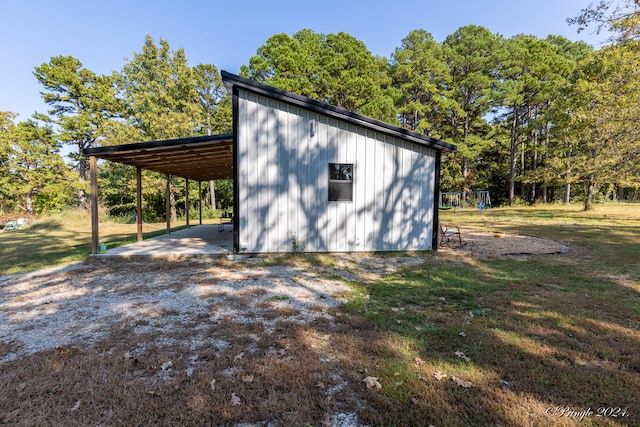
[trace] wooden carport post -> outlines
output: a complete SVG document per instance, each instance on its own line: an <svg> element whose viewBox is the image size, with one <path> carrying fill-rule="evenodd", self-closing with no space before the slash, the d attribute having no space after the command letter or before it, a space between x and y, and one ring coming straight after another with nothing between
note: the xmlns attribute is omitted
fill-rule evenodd
<svg viewBox="0 0 640 427"><path fill-rule="evenodd" d="M98 254L99 238L98 204L97 168L97 158L94 156L90 156L90 192L91 214L91 227L92 231L91 250L93 255Z"/></svg>
<svg viewBox="0 0 640 427"><path fill-rule="evenodd" d="M186 222L186 226L189 227L190 223L190 215L189 194L189 179L185 177L185 208Z"/></svg>
<svg viewBox="0 0 640 427"><path fill-rule="evenodd" d="M202 182L200 181L198 181L198 185L199 205L199 224L202 225L202 185L201 187Z"/></svg>
<svg viewBox="0 0 640 427"><path fill-rule="evenodd" d="M143 233L142 202L142 186L141 167L137 165L136 170L136 179L137 189L136 202L137 224L137 241L143 241Z"/></svg>
<svg viewBox="0 0 640 427"><path fill-rule="evenodd" d="M171 175L167 174L166 177L167 178L166 185L166 192L165 196L166 200L166 228L167 234L170 234L171 230L170 224L171 208L170 200L170 196L171 186L170 188Z"/></svg>

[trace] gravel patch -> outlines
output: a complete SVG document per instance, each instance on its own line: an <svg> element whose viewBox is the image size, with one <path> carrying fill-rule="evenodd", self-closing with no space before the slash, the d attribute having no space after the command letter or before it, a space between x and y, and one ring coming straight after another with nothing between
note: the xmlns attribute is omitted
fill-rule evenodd
<svg viewBox="0 0 640 427"><path fill-rule="evenodd" d="M569 246L553 240L530 236L511 234L499 232L494 232L460 229L462 243L461 247L457 238L452 238L450 242L444 243L439 249L440 252L448 254L471 258L494 258L527 256L534 255L548 255L567 254L570 250Z"/></svg>
<svg viewBox="0 0 640 427"><path fill-rule="evenodd" d="M329 326L335 326L332 313L343 301L344 295L352 290L343 281L373 279L423 262L423 258L410 256L336 255L300 260L285 257L278 259L255 257L231 262L225 259L200 257L194 258L170 259L96 257L85 262L23 274L0 276L0 365L46 350L77 346L92 348L121 334L132 346L124 355L126 360L153 357L156 348L186 348L192 355L204 350L206 354L227 355L238 338L248 355L265 349L258 346L262 335L278 336L283 321L303 324L318 321ZM163 361L161 373L141 373L140 380L152 388L159 382L171 382L176 374L169 362ZM356 413L338 411L325 417L333 426L360 427ZM327 401L333 403L346 384L339 369L331 368L330 379L335 385L326 388ZM230 325L240 326L243 337L227 336L212 331L223 331ZM329 365L340 365L332 359L330 351L319 355L320 361ZM239 376L230 366L230 372L220 371L221 378ZM287 349L272 348L273 356L288 359L282 355ZM359 400L355 395L348 399Z"/></svg>
<svg viewBox="0 0 640 427"><path fill-rule="evenodd" d="M207 319L194 326L203 331L223 318L240 323L261 321L268 330L277 320L262 316L275 308L289 311L289 321L308 322L321 317L331 320L328 310L342 303L337 294L350 291L340 280L327 280L319 272L281 265L270 266L259 260L253 260L234 265L219 265L215 258L174 262L110 258L98 259L61 268L48 269L22 275L0 276L0 340L12 350L0 355L0 364L32 353L76 343L90 346L105 337L115 325L132 324L136 332L159 334L159 341L171 346L178 335L171 332L193 323L193 319ZM205 342L206 336L197 334L191 338L197 342Z"/></svg>

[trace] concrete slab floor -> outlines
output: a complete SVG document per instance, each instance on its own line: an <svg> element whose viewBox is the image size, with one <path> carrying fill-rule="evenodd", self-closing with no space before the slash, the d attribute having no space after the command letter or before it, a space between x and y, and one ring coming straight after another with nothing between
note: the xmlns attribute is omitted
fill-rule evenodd
<svg viewBox="0 0 640 427"><path fill-rule="evenodd" d="M233 224L208 224L206 225L198 225L134 243L121 246L107 250L105 254L99 256L165 256L188 255L225 255L233 253Z"/></svg>

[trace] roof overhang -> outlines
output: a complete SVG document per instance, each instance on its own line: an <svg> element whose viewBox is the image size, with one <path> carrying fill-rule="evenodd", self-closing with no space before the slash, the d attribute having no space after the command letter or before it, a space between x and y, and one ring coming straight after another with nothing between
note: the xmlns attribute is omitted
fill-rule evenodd
<svg viewBox="0 0 640 427"><path fill-rule="evenodd" d="M87 156L94 156L101 159L112 161L195 181L204 181L233 177L233 138L231 133L218 135L146 142L84 149L83 153Z"/></svg>

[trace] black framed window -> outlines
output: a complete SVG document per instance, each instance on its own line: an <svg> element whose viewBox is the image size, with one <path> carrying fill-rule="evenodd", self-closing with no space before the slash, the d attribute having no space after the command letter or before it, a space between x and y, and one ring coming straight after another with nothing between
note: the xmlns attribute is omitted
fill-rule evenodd
<svg viewBox="0 0 640 427"><path fill-rule="evenodd" d="M339 163L329 163L329 186L328 201L353 201L353 164Z"/></svg>

